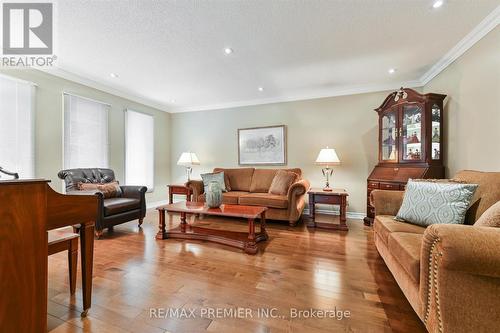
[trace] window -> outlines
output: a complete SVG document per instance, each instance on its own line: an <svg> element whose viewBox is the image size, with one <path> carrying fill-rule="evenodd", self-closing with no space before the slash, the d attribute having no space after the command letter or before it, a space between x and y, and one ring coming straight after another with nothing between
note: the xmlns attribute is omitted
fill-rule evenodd
<svg viewBox="0 0 500 333"><path fill-rule="evenodd" d="M0 167L13 172L17 172L21 178L33 178L35 173L34 170L34 104L35 86L31 83L9 78L10 77L0 76ZM2 178L6 179L5 175L0 175Z"/></svg>
<svg viewBox="0 0 500 333"><path fill-rule="evenodd" d="M110 105L85 98L64 93L64 168L68 169L77 168L104 168L108 167L108 114Z"/></svg>
<svg viewBox="0 0 500 333"><path fill-rule="evenodd" d="M154 119L152 116L131 110L126 110L126 123L125 140L126 152L125 179L127 185L143 185L148 187L148 191L152 191L154 186Z"/></svg>

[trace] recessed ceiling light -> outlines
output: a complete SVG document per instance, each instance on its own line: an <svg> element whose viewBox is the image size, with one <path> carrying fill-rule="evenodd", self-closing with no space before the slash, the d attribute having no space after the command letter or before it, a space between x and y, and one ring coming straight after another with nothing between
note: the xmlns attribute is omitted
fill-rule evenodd
<svg viewBox="0 0 500 333"><path fill-rule="evenodd" d="M263 90L264 92L264 88L262 87L258 87L258 91L262 92Z"/></svg>
<svg viewBox="0 0 500 333"><path fill-rule="evenodd" d="M229 55L233 53L233 49L232 49L228 47L224 49L224 53L227 55Z"/></svg>
<svg viewBox="0 0 500 333"><path fill-rule="evenodd" d="M110 77L114 78L118 78L120 76L118 74L114 73L110 73Z"/></svg>
<svg viewBox="0 0 500 333"><path fill-rule="evenodd" d="M177 101L175 99L171 99L170 101L171 103L175 103Z"/></svg>
<svg viewBox="0 0 500 333"><path fill-rule="evenodd" d="M437 8L441 7L444 3L444 1L442 0L436 0L433 4L433 8Z"/></svg>
<svg viewBox="0 0 500 333"><path fill-rule="evenodd" d="M388 71L389 74L393 74L398 70L395 68L390 68Z"/></svg>

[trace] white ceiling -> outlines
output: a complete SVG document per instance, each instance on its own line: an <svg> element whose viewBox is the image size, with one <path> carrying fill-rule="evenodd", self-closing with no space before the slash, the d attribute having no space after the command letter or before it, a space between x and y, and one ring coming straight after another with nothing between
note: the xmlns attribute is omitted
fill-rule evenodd
<svg viewBox="0 0 500 333"><path fill-rule="evenodd" d="M227 1L223 0L135 1L86 1L66 0L56 2L56 42L55 49L59 70L54 73L90 83L95 86L171 112L195 110L338 95L344 93L370 91L394 88L401 85L418 86L440 60L499 5L499 0L447 0L440 9L432 9L433 0L295 0L287 1L269 0ZM231 47L235 52L228 56L224 54L224 47ZM398 69L394 75L388 74L388 69L394 67ZM118 78L111 78L109 73L118 73ZM259 86L265 87L263 92L257 91Z"/></svg>

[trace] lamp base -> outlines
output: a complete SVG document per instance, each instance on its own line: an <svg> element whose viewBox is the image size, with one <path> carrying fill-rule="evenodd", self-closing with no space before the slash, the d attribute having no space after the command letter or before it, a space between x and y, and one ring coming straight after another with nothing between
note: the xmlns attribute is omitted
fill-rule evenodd
<svg viewBox="0 0 500 333"><path fill-rule="evenodd" d="M324 190L322 191L332 192L333 191L332 188L328 187L326 187L322 189Z"/></svg>
<svg viewBox="0 0 500 333"><path fill-rule="evenodd" d="M189 183L190 179L190 176L192 172L192 167L188 167L190 166L186 167L186 174L187 180Z"/></svg>

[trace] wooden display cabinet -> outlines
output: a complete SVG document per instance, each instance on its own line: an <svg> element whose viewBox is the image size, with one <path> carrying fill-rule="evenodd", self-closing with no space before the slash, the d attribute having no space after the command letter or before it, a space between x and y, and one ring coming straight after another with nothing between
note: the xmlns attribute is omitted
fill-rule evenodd
<svg viewBox="0 0 500 333"><path fill-rule="evenodd" d="M443 128L443 101L446 95L430 93L426 94L421 94L414 90L407 88L402 88L388 95L381 106L375 109L379 117L379 162L367 179L367 215L364 220L365 225L371 225L375 214L374 209L370 202L370 194L373 189L394 190L403 190L409 178L444 178L443 153L444 149L442 140Z"/></svg>

